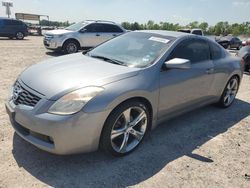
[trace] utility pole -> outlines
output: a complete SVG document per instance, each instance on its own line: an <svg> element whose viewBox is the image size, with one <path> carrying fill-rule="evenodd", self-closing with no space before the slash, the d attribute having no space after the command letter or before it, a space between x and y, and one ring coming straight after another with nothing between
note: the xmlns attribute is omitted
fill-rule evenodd
<svg viewBox="0 0 250 188"><path fill-rule="evenodd" d="M13 3L11 2L2 2L2 6L5 6L6 8L6 13L8 16L8 18L10 18L11 12L10 7L13 7Z"/></svg>

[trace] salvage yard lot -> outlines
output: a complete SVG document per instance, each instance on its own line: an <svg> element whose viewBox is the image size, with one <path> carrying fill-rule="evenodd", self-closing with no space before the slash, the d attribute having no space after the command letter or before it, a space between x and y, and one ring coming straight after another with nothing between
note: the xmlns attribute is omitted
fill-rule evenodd
<svg viewBox="0 0 250 188"><path fill-rule="evenodd" d="M250 187L250 75L244 75L239 93L234 104L229 109L221 109L211 105L194 111L164 123L153 131L145 140L141 147L130 155L123 158L113 158L100 152L70 156L56 156L42 151L24 141L15 134L11 126L7 115L5 111L4 102L8 95L8 89L22 71L29 66L46 59L61 55L47 51L43 46L41 37L29 37L25 40L21 41L0 38L0 161L0 187L44 187L48 186L59 187L124 187L128 186L145 187Z"/></svg>

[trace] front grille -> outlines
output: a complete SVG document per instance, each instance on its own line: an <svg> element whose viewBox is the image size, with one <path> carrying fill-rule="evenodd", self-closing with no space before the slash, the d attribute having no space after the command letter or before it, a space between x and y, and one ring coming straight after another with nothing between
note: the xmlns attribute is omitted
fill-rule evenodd
<svg viewBox="0 0 250 188"><path fill-rule="evenodd" d="M14 84L13 91L13 96L12 98L15 105L19 105L20 104L29 106L34 107L41 99L41 98L30 92L21 86L19 82L17 82Z"/></svg>

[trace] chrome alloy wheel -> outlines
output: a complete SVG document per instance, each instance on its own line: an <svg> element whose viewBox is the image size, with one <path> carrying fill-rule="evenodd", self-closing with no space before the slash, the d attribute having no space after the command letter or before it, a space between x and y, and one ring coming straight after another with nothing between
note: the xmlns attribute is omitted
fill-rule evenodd
<svg viewBox="0 0 250 188"><path fill-rule="evenodd" d="M225 94L223 99L225 106L227 106L231 105L235 98L238 91L238 87L239 87L238 81L236 77L233 78L229 81L225 91Z"/></svg>
<svg viewBox="0 0 250 188"><path fill-rule="evenodd" d="M111 144L114 150L119 153L126 153L132 150L140 143L146 132L148 124L148 118L146 113L144 109L140 107L131 107L127 109L122 113L120 115L115 122L112 129L111 134Z"/></svg>

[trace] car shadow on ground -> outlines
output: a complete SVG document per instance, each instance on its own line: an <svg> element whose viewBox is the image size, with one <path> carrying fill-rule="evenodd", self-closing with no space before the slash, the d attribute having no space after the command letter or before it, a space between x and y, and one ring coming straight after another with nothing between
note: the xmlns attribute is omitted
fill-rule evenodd
<svg viewBox="0 0 250 188"><path fill-rule="evenodd" d="M5 38L1 38L0 36L0 42L1 40L4 41L2 40L7 41L21 41L19 42L23 41L27 41L31 39L25 38L21 40L18 40L14 38L13 39Z"/></svg>
<svg viewBox="0 0 250 188"><path fill-rule="evenodd" d="M169 163L185 155L203 163L214 163L213 158L206 156L202 156L191 153L196 149L218 135L225 132L240 121L250 115L250 104L241 100L236 100L232 107L225 109L221 109L214 106L209 106L196 110L164 123L153 131L145 140L143 144L134 152L128 156L121 158L115 158L108 156L101 152L69 156L58 156L47 153L37 149L14 134L13 143L13 155L18 165L23 168L33 176L45 183L54 187L110 187L119 187L132 186L148 179L156 174Z"/></svg>
<svg viewBox="0 0 250 188"><path fill-rule="evenodd" d="M57 57L65 55L63 52L59 51L48 51L47 50L46 55L54 57Z"/></svg>

